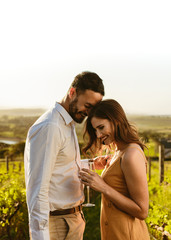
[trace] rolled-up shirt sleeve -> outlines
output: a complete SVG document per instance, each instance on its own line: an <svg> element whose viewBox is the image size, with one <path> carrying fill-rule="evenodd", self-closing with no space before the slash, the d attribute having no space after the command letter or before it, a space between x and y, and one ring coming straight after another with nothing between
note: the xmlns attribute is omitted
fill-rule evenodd
<svg viewBox="0 0 171 240"><path fill-rule="evenodd" d="M29 217L29 224L30 232L32 240L49 240L49 198L48 194L49 190L49 185L55 163L56 158L58 154L61 144L61 137L60 130L58 126L52 123L48 123L41 126L37 125L32 127L29 132L27 138L26 142L24 162L25 162L25 177L26 183L27 201Z"/></svg>

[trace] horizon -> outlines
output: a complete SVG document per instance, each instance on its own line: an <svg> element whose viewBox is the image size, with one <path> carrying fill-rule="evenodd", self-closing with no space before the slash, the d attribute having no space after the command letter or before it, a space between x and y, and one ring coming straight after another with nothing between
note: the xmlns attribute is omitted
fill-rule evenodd
<svg viewBox="0 0 171 240"><path fill-rule="evenodd" d="M23 108L25 107L19 108L20 107L8 108L1 108L0 106L0 117L4 116L5 115L1 113L7 111L5 112L13 111L12 115L14 116L21 115L19 116L24 116L24 113L25 111L29 111L32 112L31 115L35 115L37 113L32 113L36 111L39 112L40 115L44 113L42 112L46 112L49 108L44 108L37 106L33 106L35 107L29 107ZM125 111L126 115L130 116L145 117L171 117L171 114L153 114L137 113L132 113L126 112ZM18 114L15 112L19 112ZM27 112L27 116L29 116L28 114ZM9 114L10 113L6 114L9 115ZM21 113L22 111L23 113Z"/></svg>

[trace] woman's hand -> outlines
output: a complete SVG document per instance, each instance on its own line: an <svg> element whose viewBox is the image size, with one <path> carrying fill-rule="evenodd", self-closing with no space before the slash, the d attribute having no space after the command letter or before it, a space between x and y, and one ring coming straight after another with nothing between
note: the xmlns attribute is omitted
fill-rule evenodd
<svg viewBox="0 0 171 240"><path fill-rule="evenodd" d="M94 161L95 169L99 170L104 169L105 166L107 165L108 166L113 156L114 155L105 155L103 156L96 156L98 157L94 158Z"/></svg>
<svg viewBox="0 0 171 240"><path fill-rule="evenodd" d="M87 186L89 186L96 191L101 192L105 189L106 184L102 178L96 173L91 171L91 170L83 168L79 173L79 178L80 178L82 183Z"/></svg>

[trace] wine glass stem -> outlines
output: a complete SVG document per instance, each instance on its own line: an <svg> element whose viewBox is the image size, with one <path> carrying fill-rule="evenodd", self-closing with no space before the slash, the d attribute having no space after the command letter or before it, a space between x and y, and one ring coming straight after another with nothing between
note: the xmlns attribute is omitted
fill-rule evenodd
<svg viewBox="0 0 171 240"><path fill-rule="evenodd" d="M90 203L90 194L89 196L90 191L90 187L88 185L87 187L87 203Z"/></svg>

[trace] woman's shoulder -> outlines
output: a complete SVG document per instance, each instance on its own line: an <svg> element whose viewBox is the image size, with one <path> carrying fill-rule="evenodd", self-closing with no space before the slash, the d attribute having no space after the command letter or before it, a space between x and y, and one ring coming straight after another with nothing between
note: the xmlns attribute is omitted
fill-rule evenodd
<svg viewBox="0 0 171 240"><path fill-rule="evenodd" d="M122 157L121 163L121 167L125 175L126 174L129 172L133 173L131 174L136 174L137 171L143 171L143 168L146 173L147 173L147 161L144 153L140 146L137 144L130 144L125 150L125 151Z"/></svg>
<svg viewBox="0 0 171 240"><path fill-rule="evenodd" d="M128 163L136 161L136 163L138 159L140 159L144 161L146 161L145 155L144 152L140 146L141 145L135 144L137 143L132 143L128 145L123 153L122 157L122 161L126 163L128 162Z"/></svg>

